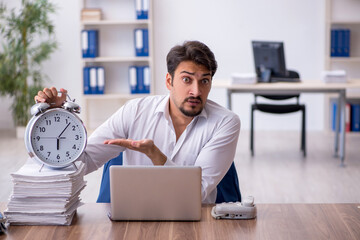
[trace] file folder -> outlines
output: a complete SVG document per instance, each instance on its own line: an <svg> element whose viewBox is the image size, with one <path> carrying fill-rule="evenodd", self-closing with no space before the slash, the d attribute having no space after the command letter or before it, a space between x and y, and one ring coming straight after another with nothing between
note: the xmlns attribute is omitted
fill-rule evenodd
<svg viewBox="0 0 360 240"><path fill-rule="evenodd" d="M130 66L129 69L129 82L130 90L131 94L133 94L137 93L137 68L134 66Z"/></svg>
<svg viewBox="0 0 360 240"><path fill-rule="evenodd" d="M144 93L150 93L150 83L151 81L150 68L147 66L146 65L143 69L144 89Z"/></svg>
<svg viewBox="0 0 360 240"><path fill-rule="evenodd" d="M83 84L84 94L91 94L90 83L90 78L89 74L90 74L89 72L90 68L88 67L84 67L83 70Z"/></svg>
<svg viewBox="0 0 360 240"><path fill-rule="evenodd" d="M98 30L84 30L81 32L81 36L82 54L83 58L93 58L98 57L99 53L98 33Z"/></svg>
<svg viewBox="0 0 360 240"><path fill-rule="evenodd" d="M142 66L138 66L137 69L137 93L144 93L144 81L143 72L143 68Z"/></svg>
<svg viewBox="0 0 360 240"><path fill-rule="evenodd" d="M82 53L82 57L84 58L88 58L89 47L88 40L88 32L85 30L84 29L81 33L81 39Z"/></svg>
<svg viewBox="0 0 360 240"><path fill-rule="evenodd" d="M149 1L150 0L137 0L135 1L136 17L138 19L148 19Z"/></svg>
<svg viewBox="0 0 360 240"><path fill-rule="evenodd" d="M97 72L97 89L96 93L99 94L104 94L105 80L105 72L103 67L98 67L96 68Z"/></svg>
<svg viewBox="0 0 360 240"><path fill-rule="evenodd" d="M148 29L135 29L134 32L135 32L134 36L135 42L135 55L138 56L149 56L149 50L148 33Z"/></svg>
<svg viewBox="0 0 360 240"><path fill-rule="evenodd" d="M143 18L141 19L148 19L149 5L149 0L142 0L142 16Z"/></svg>
<svg viewBox="0 0 360 240"><path fill-rule="evenodd" d="M352 104L351 107L351 131L358 132L360 132L360 104Z"/></svg>
<svg viewBox="0 0 360 240"><path fill-rule="evenodd" d="M97 72L95 67L91 67L90 70L90 88L91 94L95 94L96 93L97 79Z"/></svg>
<svg viewBox="0 0 360 240"><path fill-rule="evenodd" d="M89 49L88 56L89 58L93 58L98 57L98 30L88 30L88 45Z"/></svg>

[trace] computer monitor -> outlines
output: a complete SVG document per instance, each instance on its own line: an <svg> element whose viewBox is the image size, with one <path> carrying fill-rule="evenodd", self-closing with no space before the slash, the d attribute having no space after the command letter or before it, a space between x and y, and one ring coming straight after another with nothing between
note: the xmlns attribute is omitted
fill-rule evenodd
<svg viewBox="0 0 360 240"><path fill-rule="evenodd" d="M283 42L258 41L252 41L253 53L254 54L255 70L259 80L259 82L271 82L271 78L286 78L288 75L286 68L284 50L284 46Z"/></svg>

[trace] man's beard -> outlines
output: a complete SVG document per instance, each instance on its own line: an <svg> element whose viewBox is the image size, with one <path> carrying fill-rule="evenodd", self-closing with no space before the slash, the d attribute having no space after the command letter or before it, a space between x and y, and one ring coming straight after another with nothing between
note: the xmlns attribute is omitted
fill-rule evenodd
<svg viewBox="0 0 360 240"><path fill-rule="evenodd" d="M190 117L194 117L198 115L202 112L203 108L202 106L199 110L200 111L195 112L193 111L189 111L185 110L181 105L179 108L180 110L185 116ZM200 97L189 97L185 99L183 103L185 103L190 99L194 99L199 100L202 104L202 101Z"/></svg>

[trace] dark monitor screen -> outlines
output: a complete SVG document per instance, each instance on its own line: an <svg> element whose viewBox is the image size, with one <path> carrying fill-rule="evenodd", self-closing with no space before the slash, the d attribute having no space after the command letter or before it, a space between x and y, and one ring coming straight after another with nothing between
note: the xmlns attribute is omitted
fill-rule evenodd
<svg viewBox="0 0 360 240"><path fill-rule="evenodd" d="M253 53L254 54L255 70L260 82L270 82L271 78L282 77L287 77L287 73L286 68L284 52L284 46L283 42L256 41L252 41Z"/></svg>

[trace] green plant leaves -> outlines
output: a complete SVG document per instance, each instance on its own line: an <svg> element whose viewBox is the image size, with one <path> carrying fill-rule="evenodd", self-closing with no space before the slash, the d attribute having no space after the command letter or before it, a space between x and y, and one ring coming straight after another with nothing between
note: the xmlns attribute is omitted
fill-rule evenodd
<svg viewBox="0 0 360 240"><path fill-rule="evenodd" d="M29 109L34 102L33 98L42 87L42 83L45 76L41 72L41 64L50 57L51 53L57 48L57 43L54 34L54 26L49 17L50 14L55 12L55 6L46 0L22 0L22 4L20 10L12 9L8 11L4 4L0 4L0 33L2 41L2 52L0 52L0 95L8 95L13 97L12 111L15 124L25 126L30 118Z"/></svg>

